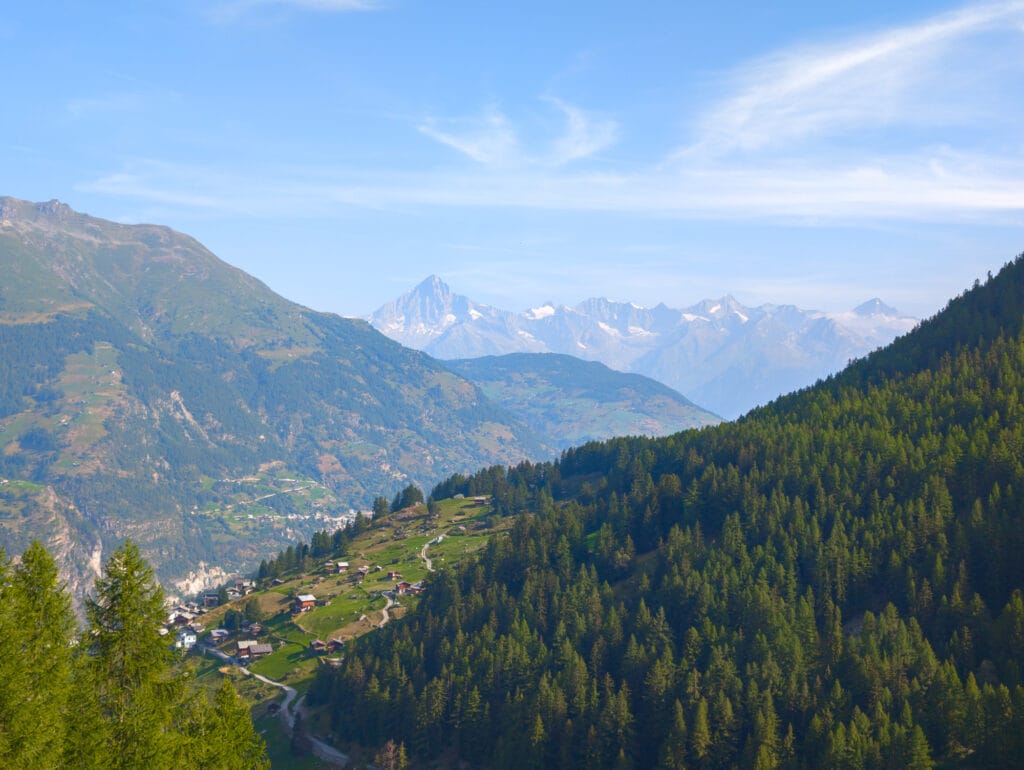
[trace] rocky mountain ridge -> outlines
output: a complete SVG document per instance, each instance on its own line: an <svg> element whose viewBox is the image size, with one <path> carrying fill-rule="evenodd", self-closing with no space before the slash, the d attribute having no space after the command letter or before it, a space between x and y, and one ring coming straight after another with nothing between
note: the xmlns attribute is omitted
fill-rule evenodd
<svg viewBox="0 0 1024 770"><path fill-rule="evenodd" d="M432 275L415 288L377 310L367 319L381 332L398 341L442 359L461 359L521 352L554 352L600 362L616 370L643 374L668 385L701 406L730 419L780 395L812 383L912 329L918 323L875 298L848 312L833 313L769 304L749 308L729 295L676 310L662 303L652 308L595 297L573 306L549 303L517 313L492 307L454 293L440 278Z"/></svg>

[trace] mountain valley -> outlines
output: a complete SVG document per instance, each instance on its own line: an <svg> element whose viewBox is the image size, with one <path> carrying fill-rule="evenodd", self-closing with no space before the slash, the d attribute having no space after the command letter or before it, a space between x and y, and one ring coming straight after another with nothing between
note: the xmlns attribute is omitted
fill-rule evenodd
<svg viewBox="0 0 1024 770"><path fill-rule="evenodd" d="M77 592L89 582L105 551L127 536L137 540L164 579L181 578L203 563L230 570L253 565L260 556L298 538L411 481L421 485L489 462L513 462L553 451L511 414L491 403L476 387L426 355L400 347L363 322L315 312L288 302L248 275L221 262L194 240L163 227L119 225L76 213L61 203L36 204L0 199L0 268L5 276L0 301L0 493L4 542L10 552L20 552L31 537L45 537Z"/></svg>
<svg viewBox="0 0 1024 770"><path fill-rule="evenodd" d="M0 457L0 544L17 554L38 536L54 553L76 596L83 595L110 548L126 538L134 538L168 584L188 593L235 570L252 568L264 555L320 529L340 526L379 495L389 495L409 483L424 487L484 465L553 457L573 439L600 439L627 433L662 434L718 420L665 388L635 376L603 371L601 381L618 394L603 413L585 393L595 373L581 361L560 368L558 388L537 387L544 359L521 361L517 387L511 374L503 385L491 377L481 386L425 354L402 347L361 321L310 310L282 298L251 276L220 261L195 240L162 226L118 224L80 214L56 201L36 204L2 197L0 207ZM544 418L538 421L528 410L535 394L543 397Z"/></svg>

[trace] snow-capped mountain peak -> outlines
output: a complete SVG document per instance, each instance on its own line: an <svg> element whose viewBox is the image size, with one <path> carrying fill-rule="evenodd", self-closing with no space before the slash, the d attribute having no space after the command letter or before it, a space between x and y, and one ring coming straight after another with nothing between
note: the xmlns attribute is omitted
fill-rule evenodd
<svg viewBox="0 0 1024 770"><path fill-rule="evenodd" d="M891 317L900 317L899 311L886 304L881 300L877 298L872 298L853 309L853 313L862 316L880 315Z"/></svg>
<svg viewBox="0 0 1024 770"><path fill-rule="evenodd" d="M423 349L447 330L463 323L476 321L486 315L487 306L478 306L466 297L455 294L437 275L431 275L415 287L395 300L379 308L369 319L372 324L389 336L410 347Z"/></svg>
<svg viewBox="0 0 1024 770"><path fill-rule="evenodd" d="M571 307L550 302L516 313L478 304L453 292L438 276L431 276L409 292L375 312L368 320L385 335L442 359L468 358L517 352L555 352L597 361L620 371L640 373L663 382L707 408L730 419L781 394L810 384L914 327L916 319L906 317L876 298L850 311L835 314L772 303L748 308L730 295L704 300L688 308L673 309L661 302L652 308L596 297Z"/></svg>

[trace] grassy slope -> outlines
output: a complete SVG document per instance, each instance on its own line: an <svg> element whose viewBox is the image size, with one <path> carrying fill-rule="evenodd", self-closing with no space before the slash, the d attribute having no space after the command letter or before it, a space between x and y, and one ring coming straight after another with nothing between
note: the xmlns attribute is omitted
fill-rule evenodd
<svg viewBox="0 0 1024 770"><path fill-rule="evenodd" d="M473 555L495 534L512 526L509 520L488 521L490 509L469 499L440 501L438 518L430 518L424 505L373 521L371 527L353 540L345 553L332 556L332 561L349 560L350 573L329 575L319 568L312 572L291 576L284 584L267 588L209 611L203 618L207 633L220 624L229 609L240 610L254 596L267 617L259 641L273 643L275 652L249 666L252 671L294 687L301 695L307 690L323 657L311 654L308 643L315 639L353 639L379 627L385 602L382 592L394 587L386 572L398 570L409 583L424 579L429 575L420 554L424 545L443 533L443 541L429 546L428 554L436 571ZM221 676L232 676L241 695L250 705L254 722L268 744L268 753L275 768L318 768L324 766L312 757L295 757L278 719L267 714L269 704L284 698L280 690L245 677L231 667L204 658L200 659L195 677L210 686ZM299 616L290 615L291 598L300 593L312 593L325 604ZM417 596L402 596L389 613L394 620L419 601ZM361 565L382 566L380 572L371 572L361 584L355 580L355 570ZM239 633L220 646L225 653L233 654L238 640L252 637ZM315 732L318 714L311 715L311 726Z"/></svg>

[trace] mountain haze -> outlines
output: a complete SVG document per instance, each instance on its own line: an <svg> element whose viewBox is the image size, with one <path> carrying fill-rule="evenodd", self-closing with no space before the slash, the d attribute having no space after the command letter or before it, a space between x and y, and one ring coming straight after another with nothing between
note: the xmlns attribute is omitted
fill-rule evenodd
<svg viewBox="0 0 1024 770"><path fill-rule="evenodd" d="M783 305L745 306L729 296L677 310L661 304L651 308L596 297L574 306L548 304L517 313L482 305L455 293L434 275L401 297L379 308L368 320L389 337L445 360L522 352L554 352L600 362L616 370L643 374L666 384L704 408L731 419L779 395L807 385L913 328L917 322L875 299L845 313L825 313Z"/></svg>

